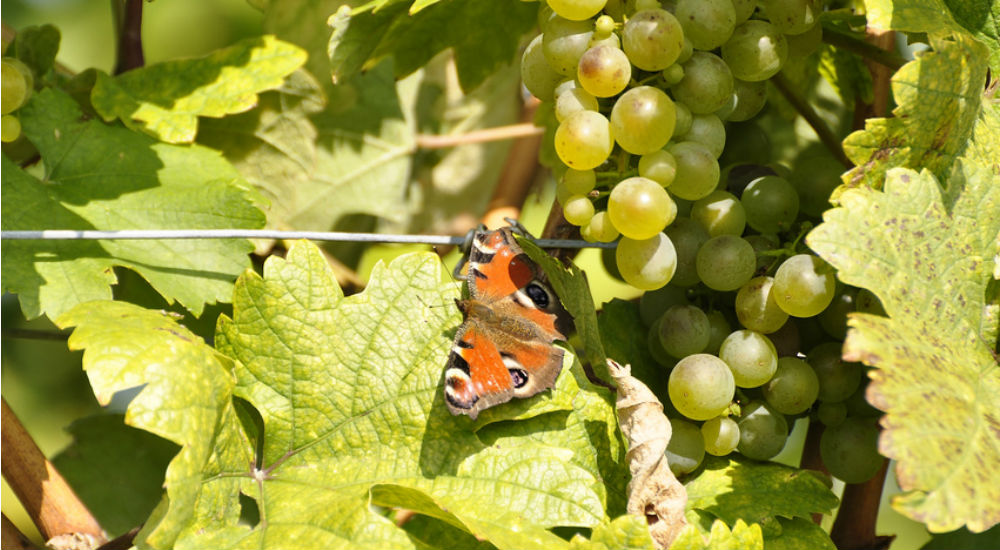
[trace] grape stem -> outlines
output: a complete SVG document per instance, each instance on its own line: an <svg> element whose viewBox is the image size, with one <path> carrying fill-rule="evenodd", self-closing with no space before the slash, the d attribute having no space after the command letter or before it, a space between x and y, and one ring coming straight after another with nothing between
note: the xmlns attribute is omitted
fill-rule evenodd
<svg viewBox="0 0 1000 550"><path fill-rule="evenodd" d="M832 46L857 54L862 57L880 64L895 71L902 67L907 61L897 53L885 50L858 38L831 25L823 25L823 42Z"/></svg>
<svg viewBox="0 0 1000 550"><path fill-rule="evenodd" d="M779 73L770 78L771 82L785 98L803 117L812 128L822 142L831 152L835 158L848 168L854 168L854 163L849 160L841 147L840 140L825 123L807 101L795 92L786 77Z"/></svg>
<svg viewBox="0 0 1000 550"><path fill-rule="evenodd" d="M799 231L795 239L781 248L758 252L758 255L775 258L768 266L765 273L772 273L779 263L783 262L786 258L800 254L797 250L799 244L805 236L812 228L812 224L808 222L804 222L800 227Z"/></svg>
<svg viewBox="0 0 1000 550"><path fill-rule="evenodd" d="M461 134L449 135L419 134L415 138L417 146L422 149L437 149L453 147L463 145L534 137L539 136L544 132L543 128L536 126L531 122L522 122L515 124L478 130Z"/></svg>

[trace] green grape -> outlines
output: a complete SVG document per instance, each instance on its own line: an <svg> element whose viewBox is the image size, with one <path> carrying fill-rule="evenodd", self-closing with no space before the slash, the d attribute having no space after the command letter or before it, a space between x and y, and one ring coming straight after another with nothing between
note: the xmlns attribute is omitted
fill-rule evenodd
<svg viewBox="0 0 1000 550"><path fill-rule="evenodd" d="M847 314L855 311L856 306L855 301L857 293L857 289L852 287L848 287L838 284L833 300L830 305L819 314L817 318L821 326L826 333L835 339L843 341L845 339L847 330Z"/></svg>
<svg viewBox="0 0 1000 550"><path fill-rule="evenodd" d="M755 179L748 184L742 194L741 199L746 213L748 226L761 233L778 233L790 229L798 214L799 208L799 198L793 186L784 178L777 176L764 176Z"/></svg>
<svg viewBox="0 0 1000 550"><path fill-rule="evenodd" d="M810 254L800 254L786 259L778 268L775 274L773 291L776 303L786 312L797 317L813 317L822 312L834 298L836 281L834 269L818 257Z"/></svg>
<svg viewBox="0 0 1000 550"><path fill-rule="evenodd" d="M666 228L665 232L674 245L677 257L677 267L670 286L685 287L690 287L700 282L696 267L696 259L698 251L701 247L711 237L700 224L686 217L678 217Z"/></svg>
<svg viewBox="0 0 1000 550"><path fill-rule="evenodd" d="M878 297L868 289L860 289L857 295L856 302L857 302L856 311L862 313L866 313L879 316L888 317L887 313Z"/></svg>
<svg viewBox="0 0 1000 550"><path fill-rule="evenodd" d="M598 103L596 98L584 89L580 88L574 88L565 91L558 95L554 107L556 118L560 123L573 114L580 111L598 111Z"/></svg>
<svg viewBox="0 0 1000 550"><path fill-rule="evenodd" d="M573 21L554 15L547 22L544 28L543 39L543 51L546 59L553 70L560 74L571 77L576 77L579 61L583 54L589 47L589 43L593 33L593 25L588 21Z"/></svg>
<svg viewBox="0 0 1000 550"><path fill-rule="evenodd" d="M752 279L740 288L735 301L735 310L740 323L748 329L767 334L777 331L787 321L788 315L776 303L772 294L773 278L765 276L761 276Z"/></svg>
<svg viewBox="0 0 1000 550"><path fill-rule="evenodd" d="M658 234L673 221L676 215L676 206L664 188L655 182L641 176L626 179L620 182L612 189L608 201L608 211L611 221L619 232L626 237L635 240L648 239Z"/></svg>
<svg viewBox="0 0 1000 550"><path fill-rule="evenodd" d="M582 56L578 65L577 78L583 88L592 95L598 97L610 97L616 95L625 89L631 78L631 65L627 56L621 49L606 45L601 45L589 48Z"/></svg>
<svg viewBox="0 0 1000 550"><path fill-rule="evenodd" d="M847 418L847 408L844 402L837 403L821 402L817 408L816 413L818 419L825 427L832 427L840 425Z"/></svg>
<svg viewBox="0 0 1000 550"><path fill-rule="evenodd" d="M682 64L688 60L693 53L694 49L693 45L689 39L685 38L684 37L682 49L675 63Z"/></svg>
<svg viewBox="0 0 1000 550"><path fill-rule="evenodd" d="M595 36L603 38L612 34L616 26L614 18L605 14L597 18L594 25L595 31Z"/></svg>
<svg viewBox="0 0 1000 550"><path fill-rule="evenodd" d="M665 367L672 368L677 361L664 350L658 336L659 324L658 319L650 329L647 334L647 348L655 361L659 364Z"/></svg>
<svg viewBox="0 0 1000 550"><path fill-rule="evenodd" d="M737 27L730 38L721 48L722 58L730 68L735 79L753 82L766 80L778 73L787 59L788 47L785 37L772 25L766 21L750 20Z"/></svg>
<svg viewBox="0 0 1000 550"><path fill-rule="evenodd" d="M803 213L818 219L831 206L829 199L834 189L841 184L840 176L845 167L821 144L817 143L807 147L800 152L793 162L791 175L789 180L795 187L800 198L800 208Z"/></svg>
<svg viewBox="0 0 1000 550"><path fill-rule="evenodd" d="M692 141L700 143L706 146L712 153L717 158L721 155L724 149L726 141L726 131L725 126L718 116L711 114L701 114L693 116L691 126L688 132L683 135L677 137L675 141Z"/></svg>
<svg viewBox="0 0 1000 550"><path fill-rule="evenodd" d="M825 429L820 439L820 453L825 465L832 475L848 483L862 483L872 478L883 466L885 458L878 453L878 443L879 431L874 420L862 418L848 418L838 425Z"/></svg>
<svg viewBox="0 0 1000 550"><path fill-rule="evenodd" d="M710 238L699 250L696 257L696 267L699 278L708 287L714 290L727 291L738 289L747 283L753 275L756 261L752 246L746 241L738 236L725 234Z"/></svg>
<svg viewBox="0 0 1000 550"><path fill-rule="evenodd" d="M595 168L604 162L610 154L614 145L614 140L609 121L602 115L595 111L580 111L571 115L565 120L561 122L555 133L555 147L557 154L562 162L571 168L579 170L587 170Z"/></svg>
<svg viewBox="0 0 1000 550"><path fill-rule="evenodd" d="M706 315L699 307L692 305L675 305L666 311L659 321L659 336L663 349L670 355L679 359L703 351L708 343L710 335L710 325Z"/></svg>
<svg viewBox="0 0 1000 550"><path fill-rule="evenodd" d="M760 5L766 13L768 19L780 32L790 35L800 34L807 31L817 24L822 10L822 3L818 0L760 0Z"/></svg>
<svg viewBox="0 0 1000 550"><path fill-rule="evenodd" d="M688 356L680 360L671 372L668 381L668 394L673 405L682 415L694 420L706 420L721 415L730 404L735 393L734 379L728 366L720 359L712 355L700 353Z"/></svg>
<svg viewBox="0 0 1000 550"><path fill-rule="evenodd" d="M804 59L817 50L822 44L822 36L823 34L822 25L816 24L803 33L785 36L788 44L789 56L800 59Z"/></svg>
<svg viewBox="0 0 1000 550"><path fill-rule="evenodd" d="M661 73L665 83L669 87L679 82L683 79L684 73L682 66L678 63L676 63L665 69Z"/></svg>
<svg viewBox="0 0 1000 550"><path fill-rule="evenodd" d="M701 432L704 442L705 451L714 456L723 456L727 455L736 449L740 439L740 433L738 424L730 418L725 416L720 416L707 420L701 427Z"/></svg>
<svg viewBox="0 0 1000 550"><path fill-rule="evenodd" d="M18 59L4 57L0 63L0 89L3 93L0 97L0 114L7 115L22 106L27 100L31 85L29 83L30 71Z"/></svg>
<svg viewBox="0 0 1000 550"><path fill-rule="evenodd" d="M770 340L762 334L751 330L739 330L730 334L723 342L720 347L719 356L732 370L736 386L744 388L752 388L760 386L768 382L774 375L778 365L778 360L776 350Z"/></svg>
<svg viewBox="0 0 1000 550"><path fill-rule="evenodd" d="M565 219L571 224L578 226L582 226L589 223L594 216L595 210L592 201L585 195L573 195L566 200L563 204L563 214Z"/></svg>
<svg viewBox="0 0 1000 550"><path fill-rule="evenodd" d="M800 344L798 327L797 323L791 322L786 322L781 328L774 332L767 335L777 351L778 357L792 357L796 356L801 348Z"/></svg>
<svg viewBox="0 0 1000 550"><path fill-rule="evenodd" d="M654 9L659 9L663 6L660 0L630 0L629 4L632 4L632 12L635 13L645 10Z"/></svg>
<svg viewBox="0 0 1000 550"><path fill-rule="evenodd" d="M0 141L7 143L15 141L21 135L21 125L19 119L14 115L3 115L0 118Z"/></svg>
<svg viewBox="0 0 1000 550"><path fill-rule="evenodd" d="M629 153L641 155L655 152L663 148L673 135L675 123L675 108L672 100L663 91L651 86L638 86L627 91L618 98L612 109L610 119L613 132L619 145Z"/></svg>
<svg viewBox="0 0 1000 550"><path fill-rule="evenodd" d="M844 401L854 393L861 383L862 371L860 364L844 362L841 358L841 345L838 341L829 343L821 344L810 350L806 355L807 362L812 366L819 382L819 391L818 400L826 402L839 402Z"/></svg>
<svg viewBox="0 0 1000 550"><path fill-rule="evenodd" d="M668 187L673 182L676 172L676 162L673 156L668 152L664 150L661 150L643 155L639 158L638 169L639 175L655 181L663 187Z"/></svg>
<svg viewBox="0 0 1000 550"><path fill-rule="evenodd" d="M712 50L725 43L733 32L736 22L736 16L734 6L731 0L677 0L675 15L683 29L684 37L690 40L694 48L701 50Z"/></svg>
<svg viewBox="0 0 1000 550"><path fill-rule="evenodd" d="M740 453L749 458L759 460L769 460L778 454L783 448L788 437L789 429L784 416L760 401L753 401L741 409L742 413L738 421L740 433L740 440L737 449Z"/></svg>
<svg viewBox="0 0 1000 550"><path fill-rule="evenodd" d="M698 200L692 205L691 218L697 222L707 231L709 236L713 237L725 234L739 236L743 233L746 223L746 217L741 203L738 198L726 191L717 190Z"/></svg>
<svg viewBox="0 0 1000 550"><path fill-rule="evenodd" d="M722 121L729 120L730 115L737 109L738 97L735 92L735 78L734 81L734 91L722 107L711 113Z"/></svg>
<svg viewBox="0 0 1000 550"><path fill-rule="evenodd" d="M735 18L735 24L738 25L748 20L753 13L757 5L757 0L732 0Z"/></svg>
<svg viewBox="0 0 1000 550"><path fill-rule="evenodd" d="M592 170L577 170L570 168L562 175L562 182L571 194L586 194L593 190L596 184L596 173Z"/></svg>
<svg viewBox="0 0 1000 550"><path fill-rule="evenodd" d="M668 283L672 277L676 268L676 254L673 245L667 236L662 233L658 233L651 238L643 240L635 240L625 237L620 240L615 251L616 265L624 281L633 286L642 290L652 290L662 287Z"/></svg>
<svg viewBox="0 0 1000 550"><path fill-rule="evenodd" d="M693 123L693 115L686 105L678 101L674 101L676 117L674 132L675 137L685 134L690 130Z"/></svg>
<svg viewBox="0 0 1000 550"><path fill-rule="evenodd" d="M704 351L711 354L718 354L722 343L731 332L731 328L728 321L723 313L718 310L714 310L707 313L710 325L710 336L708 345Z"/></svg>
<svg viewBox="0 0 1000 550"><path fill-rule="evenodd" d="M613 33L603 38L599 38L596 32L588 43L588 49L601 46L611 47L618 50L622 49L618 35Z"/></svg>
<svg viewBox="0 0 1000 550"><path fill-rule="evenodd" d="M757 259L756 272L763 272L767 270L766 268L774 262L774 257L762 253L775 250L780 246L780 241L776 235L772 234L755 234L753 235L748 235L744 237L751 245L754 249Z"/></svg>
<svg viewBox="0 0 1000 550"><path fill-rule="evenodd" d="M600 12L606 4L607 0L546 0L551 9L560 16L567 19L577 21L589 19Z"/></svg>
<svg viewBox="0 0 1000 550"><path fill-rule="evenodd" d="M763 395L769 405L780 413L788 415L796 415L809 409L817 399L819 391L819 381L814 371L808 363L795 357L783 357L777 360L777 369L772 378L763 388Z"/></svg>
<svg viewBox="0 0 1000 550"><path fill-rule="evenodd" d="M689 218L692 204L692 201L686 200L678 197L674 197L675 202L677 206L678 216L685 216Z"/></svg>
<svg viewBox="0 0 1000 550"><path fill-rule="evenodd" d="M676 305L688 305L689 302L686 296L686 291L671 284L655 290L645 292L639 299L639 311L643 324L650 327L654 322L658 321L667 310Z"/></svg>
<svg viewBox="0 0 1000 550"><path fill-rule="evenodd" d="M676 477L694 471L703 462L705 451L705 445L702 433L698 426L685 420L670 418L671 434L665 453L669 467Z"/></svg>
<svg viewBox="0 0 1000 550"><path fill-rule="evenodd" d="M767 98L765 82L748 82L734 78L734 93L736 97L736 105L733 111L729 113L727 120L733 122L745 121L751 119L761 111L765 105ZM767 158L770 155L758 156L755 158Z"/></svg>
<svg viewBox="0 0 1000 550"><path fill-rule="evenodd" d="M863 374L862 380L857 389L843 402L848 416L854 417L875 418L882 416L882 412L870 404L866 398L866 391L870 381L869 377Z"/></svg>
<svg viewBox="0 0 1000 550"><path fill-rule="evenodd" d="M668 67L676 61L684 46L684 35L680 24L674 16L666 10L655 8L638 11L626 22L622 32L622 42L624 50L633 65L645 71L660 71Z"/></svg>
<svg viewBox="0 0 1000 550"><path fill-rule="evenodd" d="M564 77L552 69L545 57L542 45L543 36L540 34L531 41L523 53L521 63L521 76L524 85L532 95L543 101L553 101L555 88Z"/></svg>
<svg viewBox="0 0 1000 550"><path fill-rule="evenodd" d="M695 51L687 61L683 63L684 78L671 88L674 98L678 101L685 103L692 113L699 114L707 114L715 112L724 106L730 101L733 91L733 75L726 63L716 55L701 51Z"/></svg>
<svg viewBox="0 0 1000 550"><path fill-rule="evenodd" d="M683 199L693 201L700 199L710 194L715 188L718 183L720 174L718 162L710 150L700 143L687 141L683 141L668 146L667 151L673 155L676 165L676 175L670 186L671 194Z"/></svg>

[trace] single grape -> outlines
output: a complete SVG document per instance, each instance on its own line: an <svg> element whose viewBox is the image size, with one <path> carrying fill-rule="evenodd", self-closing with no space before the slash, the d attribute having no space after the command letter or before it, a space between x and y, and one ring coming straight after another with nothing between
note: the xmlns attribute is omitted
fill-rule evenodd
<svg viewBox="0 0 1000 550"><path fill-rule="evenodd" d="M856 288L842 285L838 285L833 300L830 305L823 310L817 317L821 326L826 333L835 339L843 341L845 339L847 330L847 314L854 312L856 307L855 300L857 292Z"/></svg>
<svg viewBox="0 0 1000 550"><path fill-rule="evenodd" d="M690 287L700 282L696 266L696 260L698 251L701 247L710 237L703 227L689 218L683 217L678 217L664 231L674 244L677 257L677 267L670 286L685 287Z"/></svg>
<svg viewBox="0 0 1000 550"><path fill-rule="evenodd" d="M667 151L661 149L657 151L643 155L639 158L638 169L639 175L655 181L663 187L669 187L676 175L676 161L673 156Z"/></svg>
<svg viewBox="0 0 1000 550"><path fill-rule="evenodd" d="M845 406L848 416L854 417L875 418L882 416L882 412L870 404L866 398L866 391L870 381L869 377L863 373L861 382L856 390L843 403Z"/></svg>
<svg viewBox="0 0 1000 550"><path fill-rule="evenodd" d="M701 433L704 440L705 451L714 456L723 456L727 455L736 449L740 439L740 433L738 424L730 418L725 416L720 416L707 420L701 427Z"/></svg>
<svg viewBox="0 0 1000 550"><path fill-rule="evenodd" d="M766 13L768 19L780 32L790 35L800 34L807 31L817 24L822 10L822 3L818 0L760 0L759 3Z"/></svg>
<svg viewBox="0 0 1000 550"><path fill-rule="evenodd" d="M743 233L746 223L746 218L742 204L737 197L726 191L716 190L692 204L691 218L697 222L713 237L725 234L739 236Z"/></svg>
<svg viewBox="0 0 1000 550"><path fill-rule="evenodd" d="M736 106L726 119L729 121L736 122L749 120L759 113L765 105L767 100L766 87L766 83L762 81L758 82L748 82L734 78L734 93L736 97ZM758 158L767 158L769 155L755 157Z"/></svg>
<svg viewBox="0 0 1000 550"><path fill-rule="evenodd" d="M722 121L726 121L736 109L738 101L738 98L735 92L735 78L734 81L734 90L723 106L711 113Z"/></svg>
<svg viewBox="0 0 1000 550"><path fill-rule="evenodd" d="M555 147L557 154L562 162L571 168L579 170L587 170L595 168L604 162L610 154L614 145L614 140L610 125L606 117L595 111L580 111L571 115L559 125L555 133Z"/></svg>
<svg viewBox="0 0 1000 550"><path fill-rule="evenodd" d="M626 23L622 32L622 44L625 52L633 65L645 71L660 71L668 67L676 61L684 46L684 35L680 24L674 15L663 9L654 8L637 11Z"/></svg>
<svg viewBox="0 0 1000 550"><path fill-rule="evenodd" d="M647 334L647 348L655 361L659 364L669 369L673 367L677 360L668 354L663 348L658 335L659 327L658 319L650 329Z"/></svg>
<svg viewBox="0 0 1000 550"><path fill-rule="evenodd" d="M817 50L822 44L822 38L823 34L822 25L816 24L800 34L786 35L790 57L794 57L799 59L803 59L807 57Z"/></svg>
<svg viewBox="0 0 1000 550"><path fill-rule="evenodd" d="M664 188L655 182L641 176L626 179L615 185L610 194L608 202L608 211L612 224L626 237L636 240L648 239L658 234L673 221L676 215L676 206Z"/></svg>
<svg viewBox="0 0 1000 550"><path fill-rule="evenodd" d="M595 22L594 26L595 32L595 36L602 38L611 35L616 26L614 18L606 14L598 17Z"/></svg>
<svg viewBox="0 0 1000 550"><path fill-rule="evenodd" d="M675 14L683 29L685 38L690 40L694 48L701 50L712 50L724 44L733 32L736 22L736 15L732 0L677 0Z"/></svg>
<svg viewBox="0 0 1000 550"><path fill-rule="evenodd" d="M570 223L577 226L582 226L589 223L594 216L595 210L592 202L589 197L582 195L573 195L563 203L563 214L565 219Z"/></svg>
<svg viewBox="0 0 1000 550"><path fill-rule="evenodd" d="M693 420L706 420L721 415L729 405L735 393L735 386L732 374L727 365L720 358L707 354L694 354L681 359L671 372L668 381L668 391L671 402L680 413Z"/></svg>
<svg viewBox="0 0 1000 550"><path fill-rule="evenodd" d="M619 232L610 221L607 211L603 210L595 213L591 219L587 226L590 234L596 242L611 242L618 238Z"/></svg>
<svg viewBox="0 0 1000 550"><path fill-rule="evenodd" d="M740 433L740 441L736 449L746 457L758 460L768 460L778 454L784 446L789 432L788 426L784 416L760 401L753 401L742 408L742 413L738 421Z"/></svg>
<svg viewBox="0 0 1000 550"><path fill-rule="evenodd" d="M788 314L781 309L774 300L772 290L774 278L763 276L751 279L738 291L735 303L735 310L740 323L748 329L767 334L777 331L788 320Z"/></svg>
<svg viewBox="0 0 1000 550"><path fill-rule="evenodd" d="M21 125L17 116L7 114L0 117L0 141L7 143L15 141L21 135Z"/></svg>
<svg viewBox="0 0 1000 550"><path fill-rule="evenodd" d="M819 389L819 381L813 369L804 361L795 357L783 357L777 360L777 369L772 378L763 388L764 397L769 405L782 414L791 415L802 413L811 407L818 397Z"/></svg>
<svg viewBox="0 0 1000 550"><path fill-rule="evenodd" d="M709 342L705 350L706 353L714 354L718 354L722 343L731 332L731 328L728 321L723 313L718 310L714 310L707 313L710 325L710 335Z"/></svg>
<svg viewBox="0 0 1000 550"><path fill-rule="evenodd" d="M521 63L521 76L524 85L532 95L543 101L554 101L554 90L564 77L553 69L546 59L542 45L543 35L539 34L531 41L523 53Z"/></svg>
<svg viewBox="0 0 1000 550"><path fill-rule="evenodd" d="M660 319L659 324L660 329L659 336L663 349L672 356L679 359L703 351L708 343L710 335L710 325L706 315L699 307L692 305L675 305L666 311Z"/></svg>
<svg viewBox="0 0 1000 550"><path fill-rule="evenodd" d="M753 13L757 5L757 0L733 0L732 2L734 7L735 23L738 25L748 20Z"/></svg>
<svg viewBox="0 0 1000 550"><path fill-rule="evenodd" d="M661 72L665 83L669 87L679 82L683 79L684 73L682 66L677 62Z"/></svg>
<svg viewBox="0 0 1000 550"><path fill-rule="evenodd" d="M693 115L686 105L679 101L675 101L675 106L676 120L674 132L675 137L685 134L690 130L693 123Z"/></svg>
<svg viewBox="0 0 1000 550"><path fill-rule="evenodd" d="M557 97L554 108L556 117L559 122L563 121L573 114L580 111L598 111L599 106L596 98L583 88L574 88L561 92Z"/></svg>
<svg viewBox="0 0 1000 550"><path fill-rule="evenodd" d="M684 78L671 88L674 98L678 101L684 102L693 114L707 114L715 112L727 104L733 92L733 76L731 71L724 61L714 54L696 50L687 61L683 63Z"/></svg>
<svg viewBox="0 0 1000 550"><path fill-rule="evenodd" d="M764 176L755 179L748 184L742 194L741 199L746 213L748 226L761 233L778 233L790 229L798 214L799 208L799 198L794 188L785 178L777 176Z"/></svg>
<svg viewBox="0 0 1000 550"><path fill-rule="evenodd" d="M873 419L857 418L848 418L838 425L825 429L821 437L820 450L824 464L831 474L847 483L862 483L873 477L881 468L886 459L878 453L878 441L879 431Z"/></svg>
<svg viewBox="0 0 1000 550"><path fill-rule="evenodd" d="M816 412L817 418L825 427L832 427L840 425L847 418L847 408L844 402L837 403L821 402L817 408Z"/></svg>
<svg viewBox="0 0 1000 550"><path fill-rule="evenodd" d="M736 386L744 388L752 388L760 386L768 382L774 375L778 365L777 353L772 343L763 334L750 330L739 330L730 334L722 343L719 352L719 356L732 370Z"/></svg>
<svg viewBox="0 0 1000 550"><path fill-rule="evenodd" d="M721 48L722 58L730 68L734 78L746 81L764 81L778 73L787 59L788 47L784 35L775 27L766 21L750 20L737 27L730 38Z"/></svg>
<svg viewBox="0 0 1000 550"><path fill-rule="evenodd" d="M810 254L800 254L786 259L778 268L775 274L773 291L776 303L786 312L797 317L813 317L822 312L831 302L835 294L836 279L833 268L817 256Z"/></svg>
<svg viewBox="0 0 1000 550"><path fill-rule="evenodd" d="M670 418L671 434L665 453L669 467L676 477L694 471L700 465L704 458L705 450L704 438L698 426L685 420Z"/></svg>
<svg viewBox="0 0 1000 550"><path fill-rule="evenodd" d="M560 74L575 78L580 58L589 47L589 43L593 33L593 25L588 21L573 21L554 15L546 23L543 35L543 51L546 59L553 70Z"/></svg>
<svg viewBox="0 0 1000 550"><path fill-rule="evenodd" d="M589 48L582 56L578 66L577 79L585 90L596 97L610 97L616 95L625 89L631 78L631 65L627 56L621 49L606 45L602 45Z"/></svg>
<svg viewBox="0 0 1000 550"><path fill-rule="evenodd" d="M673 135L675 122L675 109L673 101L663 91L651 86L638 86L627 91L618 98L613 107L610 118L612 129L618 143L623 149L631 153L641 155L655 152L663 148Z"/></svg>
<svg viewBox="0 0 1000 550"><path fill-rule="evenodd" d="M654 290L667 284L673 275L676 268L676 254L673 245L667 236L661 232L651 238L643 240L634 240L623 236L615 250L616 265L623 280L634 287L644 290Z"/></svg>
<svg viewBox="0 0 1000 550"><path fill-rule="evenodd" d="M593 190L596 184L596 173L592 170L577 170L570 168L562 175L562 182L571 194L586 194Z"/></svg>
<svg viewBox="0 0 1000 550"><path fill-rule="evenodd" d="M699 278L708 287L714 290L725 291L738 289L747 283L753 275L756 261L753 249L748 242L738 236L725 234L710 238L699 250L696 259L696 267Z"/></svg>
<svg viewBox="0 0 1000 550"><path fill-rule="evenodd" d="M692 141L700 143L707 147L717 159L722 153L726 143L726 131L725 126L720 118L713 114L701 114L692 116L692 122L689 131L682 135L676 137L676 141Z"/></svg>
<svg viewBox="0 0 1000 550"><path fill-rule="evenodd" d="M651 326L654 322L658 321L667 310L676 305L688 305L689 302L686 296L686 291L671 284L661 288L643 293L639 301L639 312L644 325Z"/></svg>
<svg viewBox="0 0 1000 550"><path fill-rule="evenodd" d="M21 107L28 97L29 85L24 73L18 65L19 61L14 58L4 57L0 63L0 90L2 90L2 95L0 95L0 103L2 107L0 114L6 115Z"/></svg>
<svg viewBox="0 0 1000 550"><path fill-rule="evenodd" d="M720 174L718 162L712 152L703 145L696 142L684 141L667 146L667 151L674 157L676 165L676 174L670 186L671 193L680 198L693 201L703 198L712 192L718 183Z"/></svg>
<svg viewBox="0 0 1000 550"><path fill-rule="evenodd" d="M547 0L548 4L555 13L564 18L576 21L589 19L600 12L604 7L608 0Z"/></svg>
<svg viewBox="0 0 1000 550"><path fill-rule="evenodd" d="M838 341L817 346L809 351L806 355L807 361L815 372L819 383L819 389L818 400L826 402L840 402L845 400L860 386L862 375L862 369L860 363L849 363L841 360L841 345Z"/></svg>

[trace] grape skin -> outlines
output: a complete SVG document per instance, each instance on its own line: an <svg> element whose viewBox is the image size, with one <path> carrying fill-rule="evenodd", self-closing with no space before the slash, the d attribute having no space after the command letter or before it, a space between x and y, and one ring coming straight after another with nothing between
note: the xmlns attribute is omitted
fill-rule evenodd
<svg viewBox="0 0 1000 550"><path fill-rule="evenodd" d="M629 284L642 290L654 290L665 286L671 279L676 268L676 253L670 240L664 233L657 233L653 238L642 240L635 240L624 237L620 240L615 252L616 266L623 280Z"/></svg>
<svg viewBox="0 0 1000 550"><path fill-rule="evenodd" d="M676 218L676 206L663 187L649 179L638 176L622 180L612 189L608 202L608 210L611 222L626 237L636 240L648 239L659 233Z"/></svg>
<svg viewBox="0 0 1000 550"><path fill-rule="evenodd" d="M557 154L564 164L578 170L586 170L596 168L608 158L614 146L614 140L610 124L604 116L594 111L579 111L574 113L559 125L555 134L555 146Z"/></svg>
<svg viewBox="0 0 1000 550"><path fill-rule="evenodd" d="M611 97L623 91L631 79L631 65L627 56L621 49L606 45L593 46L586 51L580 59L577 72L577 78L584 90L596 97Z"/></svg>
<svg viewBox="0 0 1000 550"><path fill-rule="evenodd" d="M663 91L651 86L638 86L627 91L618 98L612 109L610 120L616 140L622 148L630 153L640 155L652 153L661 149L667 144L674 132L676 117L674 103Z"/></svg>
<svg viewBox="0 0 1000 550"><path fill-rule="evenodd" d="M735 383L729 367L720 359L712 355L702 353L688 356L680 360L671 372L668 382L668 391L671 401L680 413L693 420L706 420L721 415L731 402L735 393Z"/></svg>
<svg viewBox="0 0 1000 550"><path fill-rule="evenodd" d="M665 69L677 60L684 46L684 35L680 24L672 14L663 9L655 8L638 11L627 21L622 32L622 41L623 49L633 65L643 70L652 72Z"/></svg>

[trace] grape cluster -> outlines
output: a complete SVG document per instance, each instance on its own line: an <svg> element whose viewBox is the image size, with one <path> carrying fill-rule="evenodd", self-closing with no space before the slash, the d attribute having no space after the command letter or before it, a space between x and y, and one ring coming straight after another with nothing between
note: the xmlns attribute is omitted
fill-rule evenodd
<svg viewBox="0 0 1000 550"><path fill-rule="evenodd" d="M679 201L698 201L713 193L720 182L719 158L726 142L725 121L747 121L765 106L764 82L780 70L790 52L786 36L819 32L814 0L760 0L733 0L546 0L538 10L541 32L527 47L522 58L522 78L526 88L546 105L555 129L552 144L560 161L558 195L566 220L578 227L586 240L609 242L622 236L616 260L619 273L634 287L649 290L664 286L679 268L675 238L664 231L676 218Z"/></svg>
<svg viewBox="0 0 1000 550"><path fill-rule="evenodd" d="M34 78L31 69L14 57L3 57L0 62L2 94L0 98L0 141L6 143L15 141L21 134L21 124L16 115L12 114L26 103L33 89Z"/></svg>

